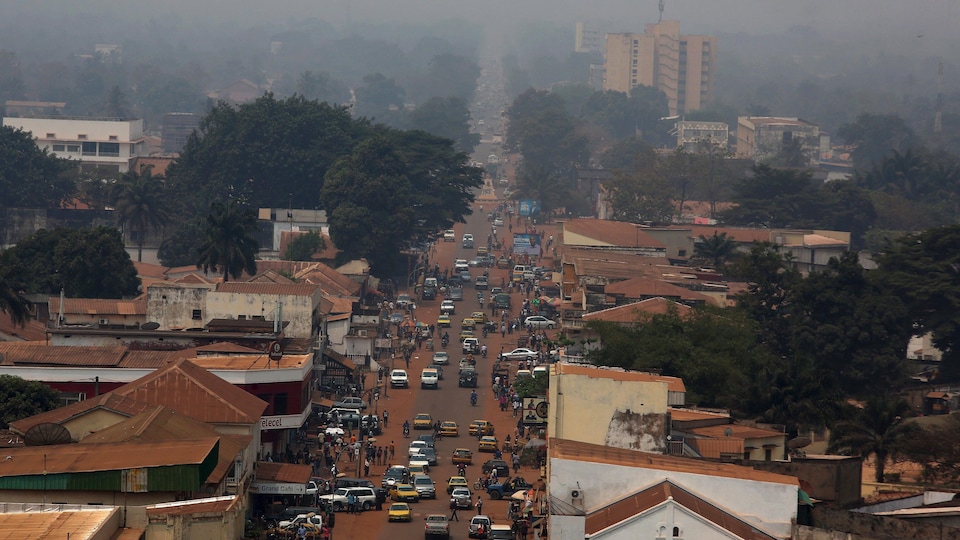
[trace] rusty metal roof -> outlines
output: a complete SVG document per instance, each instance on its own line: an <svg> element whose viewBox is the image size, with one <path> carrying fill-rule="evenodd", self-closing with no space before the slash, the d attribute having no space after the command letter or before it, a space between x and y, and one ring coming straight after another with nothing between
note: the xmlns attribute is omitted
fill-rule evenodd
<svg viewBox="0 0 960 540"><path fill-rule="evenodd" d="M117 508L90 509L59 511L8 512L0 513L0 540L12 540L66 538L86 539L95 537L96 533L106 526L112 515L120 510Z"/></svg>
<svg viewBox="0 0 960 540"><path fill-rule="evenodd" d="M76 444L14 448L5 449L4 453L11 457L0 461L0 477L120 470L124 469L158 467L203 463L218 444L219 438L164 441L141 441L114 443Z"/></svg>
<svg viewBox="0 0 960 540"><path fill-rule="evenodd" d="M637 277L609 284L604 287L604 292L609 295L622 295L627 298L660 297L675 297L685 300L707 302L711 299L705 295L658 279L646 277Z"/></svg>
<svg viewBox="0 0 960 540"><path fill-rule="evenodd" d="M748 467L724 463L719 463L675 456L654 454L563 439L550 438L548 447L549 457L557 459L563 459L632 467L638 467L668 471L684 472L693 474L749 480L799 486L799 480L795 477L758 470Z"/></svg>
<svg viewBox="0 0 960 540"><path fill-rule="evenodd" d="M253 282L223 282L218 285L217 291L223 293L246 294L272 295L291 296L311 296L319 289L318 285L295 283Z"/></svg>
<svg viewBox="0 0 960 540"><path fill-rule="evenodd" d="M4 334L27 341L44 341L46 338L46 330L45 325L35 320L30 319L22 326L15 324L9 314L5 312L0 312L0 334Z"/></svg>
<svg viewBox="0 0 960 540"><path fill-rule="evenodd" d="M628 323L637 323L645 315L663 315L669 313L670 309L675 309L682 318L692 315L693 308L667 299L658 297L659 298L649 298L642 301L606 309L588 313L582 316L582 321L598 321Z"/></svg>
<svg viewBox="0 0 960 540"><path fill-rule="evenodd" d="M574 219L562 223L562 227L565 245L573 245L568 235L577 235L585 237L607 246L632 247L665 248L664 244L642 230L640 226L632 223L595 219Z"/></svg>
<svg viewBox="0 0 960 540"><path fill-rule="evenodd" d="M131 398L141 402L157 405L163 405L199 421L214 424L253 424L258 423L267 403L200 367L186 359L181 359L169 363L153 372L114 390L117 395Z"/></svg>
<svg viewBox="0 0 960 540"><path fill-rule="evenodd" d="M107 316L112 315L146 315L146 296L142 295L136 299L132 300L77 298L65 298L63 303L65 315L76 314ZM51 296L48 302L49 312L54 319L60 311L60 296Z"/></svg>
<svg viewBox="0 0 960 540"><path fill-rule="evenodd" d="M730 532L736 537L745 540L776 540L776 538L758 529L749 523L669 481L664 481L588 514L585 520L585 533L591 536L611 526L643 513L671 499L678 504L718 527Z"/></svg>
<svg viewBox="0 0 960 540"><path fill-rule="evenodd" d="M97 347L93 346L38 346L34 344L29 345L17 342L0 343L0 356L2 356L2 365L40 365L57 366L78 365L102 367L115 367L120 363L126 351L126 346Z"/></svg>
<svg viewBox="0 0 960 540"><path fill-rule="evenodd" d="M251 436L233 435L220 435L213 426L192 419L163 406L158 406L119 423L101 430L81 439L80 444L86 444L137 441L157 441L202 439L220 437L219 455L217 465L205 482L211 484L219 484L233 465L236 457L252 440Z"/></svg>
<svg viewBox="0 0 960 540"><path fill-rule="evenodd" d="M269 462L258 462L257 466L256 475L256 481L296 483L304 483L308 482L312 474L312 469L310 465L302 465L285 463Z"/></svg>

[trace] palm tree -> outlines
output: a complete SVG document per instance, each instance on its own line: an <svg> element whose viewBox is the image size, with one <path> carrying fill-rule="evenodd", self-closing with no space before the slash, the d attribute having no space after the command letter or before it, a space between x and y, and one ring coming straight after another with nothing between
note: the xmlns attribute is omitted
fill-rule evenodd
<svg viewBox="0 0 960 540"><path fill-rule="evenodd" d="M715 269L722 268L730 257L737 250L737 243L731 238L729 238L725 232L721 233L714 232L713 236L708 238L700 235L699 240L694 247L695 257L699 259L711 262Z"/></svg>
<svg viewBox="0 0 960 540"><path fill-rule="evenodd" d="M850 419L838 422L832 429L828 451L850 455L859 455L865 458L873 455L875 459L875 481L884 482L886 464L888 460L895 460L904 448L906 442L920 434L921 428L915 424L902 421L911 409L905 401L890 401L886 396L870 401Z"/></svg>
<svg viewBox="0 0 960 540"><path fill-rule="evenodd" d="M240 207L231 199L226 204L219 202L212 203L210 213L207 217L205 231L205 240L200 249L197 267L203 269L205 273L213 269L222 272L225 282L230 277L236 279L245 271L250 274L255 274L257 270L255 258L259 248L254 234L257 229L256 216L251 209Z"/></svg>
<svg viewBox="0 0 960 540"><path fill-rule="evenodd" d="M117 186L117 192L115 206L121 226L128 224L137 234L138 262L142 262L142 254L143 246L147 232L151 228L161 228L168 220L167 205L165 201L164 190L162 182L151 176L151 167L146 167L139 173L133 172L125 173Z"/></svg>

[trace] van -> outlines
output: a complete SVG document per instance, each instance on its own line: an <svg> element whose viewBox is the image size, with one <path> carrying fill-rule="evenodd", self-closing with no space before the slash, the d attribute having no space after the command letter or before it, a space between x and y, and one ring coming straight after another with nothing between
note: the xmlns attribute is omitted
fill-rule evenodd
<svg viewBox="0 0 960 540"><path fill-rule="evenodd" d="M547 366L535 366L532 371L532 376L535 378L543 377L547 376L549 372Z"/></svg>
<svg viewBox="0 0 960 540"><path fill-rule="evenodd" d="M522 280L525 273L529 271L529 267L525 265L515 265L512 272L511 277L513 281L518 282Z"/></svg>
<svg viewBox="0 0 960 540"><path fill-rule="evenodd" d="M518 370L516 376L516 380L518 381L523 379L532 377L532 372L529 370L524 370Z"/></svg>
<svg viewBox="0 0 960 540"><path fill-rule="evenodd" d="M411 476L419 474L427 474L429 471L429 464L427 461L415 458L409 462L408 469L409 473Z"/></svg>

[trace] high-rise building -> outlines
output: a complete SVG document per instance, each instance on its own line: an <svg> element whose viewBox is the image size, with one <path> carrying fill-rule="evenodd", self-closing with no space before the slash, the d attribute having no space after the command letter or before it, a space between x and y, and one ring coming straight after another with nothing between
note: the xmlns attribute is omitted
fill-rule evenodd
<svg viewBox="0 0 960 540"><path fill-rule="evenodd" d="M717 39L713 36L679 34L679 21L664 21L654 24L648 24L644 34L626 33L606 33L604 68L605 75L603 89L628 93L636 86L642 85L655 87L664 92L667 98L670 115L676 115L699 109L712 99L714 85L713 76L715 69L717 49Z"/></svg>
<svg viewBox="0 0 960 540"><path fill-rule="evenodd" d="M602 53L604 48L605 31L589 28L585 22L577 21L575 29L575 52L582 53Z"/></svg>

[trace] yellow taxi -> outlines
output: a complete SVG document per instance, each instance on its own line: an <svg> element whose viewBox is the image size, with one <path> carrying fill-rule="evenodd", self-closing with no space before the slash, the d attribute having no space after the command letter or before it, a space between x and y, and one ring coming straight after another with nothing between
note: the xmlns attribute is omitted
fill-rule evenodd
<svg viewBox="0 0 960 540"><path fill-rule="evenodd" d="M474 420L469 426L468 431L469 435L473 436L484 435L494 435L494 428L493 424L485 420Z"/></svg>
<svg viewBox="0 0 960 540"><path fill-rule="evenodd" d="M459 464L472 465L472 452L468 449L462 448L458 448L453 452L452 463L455 464Z"/></svg>
<svg viewBox="0 0 960 540"><path fill-rule="evenodd" d="M476 337L474 332L472 328L467 328L460 331L459 340L461 343L467 338L472 338Z"/></svg>
<svg viewBox="0 0 960 540"><path fill-rule="evenodd" d="M407 484L396 484L388 491L390 498L394 501L415 502L419 502L420 498L419 492L415 489L413 485Z"/></svg>
<svg viewBox="0 0 960 540"><path fill-rule="evenodd" d="M447 493L450 494L456 488L461 487L470 488L468 481L465 477L461 476L453 476L448 479L447 484Z"/></svg>
<svg viewBox="0 0 960 540"><path fill-rule="evenodd" d="M489 251L487 246L479 246L476 250L476 252L478 256L486 255L490 252Z"/></svg>
<svg viewBox="0 0 960 540"><path fill-rule="evenodd" d="M478 324L484 324L488 321L486 313L482 311L476 311L471 314L471 318Z"/></svg>
<svg viewBox="0 0 960 540"><path fill-rule="evenodd" d="M471 329L475 328L476 324L477 324L476 320L471 317L472 318L464 318L462 321L462 325L461 323L462 328L466 328Z"/></svg>
<svg viewBox="0 0 960 540"><path fill-rule="evenodd" d="M433 426L433 420L431 415L427 413L419 413L415 416L413 425L414 429L431 429Z"/></svg>
<svg viewBox="0 0 960 540"><path fill-rule="evenodd" d="M447 437L455 437L459 436L459 431L458 424L453 421L445 421L441 423L439 432L442 436Z"/></svg>
<svg viewBox="0 0 960 540"><path fill-rule="evenodd" d="M478 451L483 452L495 452L498 448L498 442L496 438L492 436L485 436L480 439Z"/></svg>
<svg viewBox="0 0 960 540"><path fill-rule="evenodd" d="M437 318L436 325L439 327L451 327L452 323L450 316L446 314L442 314Z"/></svg>
<svg viewBox="0 0 960 540"><path fill-rule="evenodd" d="M392 503L388 510L388 522L399 521L405 521L410 522L412 519L412 510L409 504L404 502Z"/></svg>

